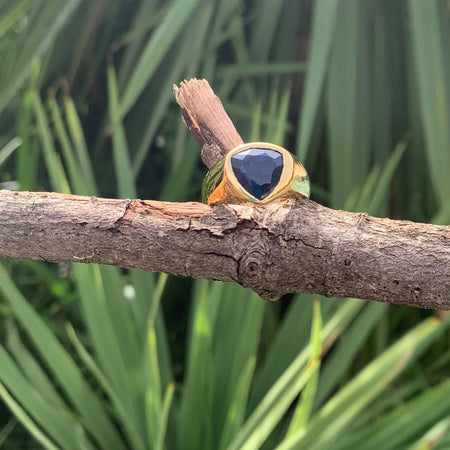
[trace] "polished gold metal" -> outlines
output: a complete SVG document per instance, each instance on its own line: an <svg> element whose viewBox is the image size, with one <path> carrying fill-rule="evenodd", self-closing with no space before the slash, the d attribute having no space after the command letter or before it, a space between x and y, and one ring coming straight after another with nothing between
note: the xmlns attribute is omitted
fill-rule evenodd
<svg viewBox="0 0 450 450"><path fill-rule="evenodd" d="M231 203L232 204L250 202L260 204L265 204L272 201L277 198L293 198L304 197L309 198L309 179L306 171L302 164L287 150L277 145L263 142L254 142L240 145L229 152L225 157L225 161L220 162L223 166L223 175L221 181L210 194L207 198L208 205ZM279 152L283 158L283 168L279 182L268 196L261 200L255 197L244 188L235 176L231 163L231 157L236 154L252 148L272 149Z"/></svg>

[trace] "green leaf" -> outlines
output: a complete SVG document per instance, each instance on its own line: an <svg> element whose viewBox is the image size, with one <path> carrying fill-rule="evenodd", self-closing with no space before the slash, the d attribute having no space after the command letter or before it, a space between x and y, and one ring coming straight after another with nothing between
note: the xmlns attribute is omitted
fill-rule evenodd
<svg viewBox="0 0 450 450"><path fill-rule="evenodd" d="M62 165L55 148L45 112L41 99L37 90L33 89L32 93L33 97L33 104L36 117L38 124L38 128L42 143L44 157L46 162L47 170L49 174L52 189L58 192L67 194L70 193L70 188Z"/></svg>
<svg viewBox="0 0 450 450"><path fill-rule="evenodd" d="M312 27L311 52L304 98L299 117L299 135L297 153L300 161L305 161L307 156L308 151L321 97L332 45L338 8L340 2L336 1L330 2L327 0L318 0L315 4L313 23Z"/></svg>
<svg viewBox="0 0 450 450"><path fill-rule="evenodd" d="M304 389L299 400L287 432L285 436L289 436L293 434L297 431L303 429L307 426L316 395L319 379L320 364L322 349L321 333L322 331L322 320L320 310L320 303L319 298L315 298L311 330L310 353L309 363L312 364L316 361L320 361L316 371L311 377Z"/></svg>
<svg viewBox="0 0 450 450"><path fill-rule="evenodd" d="M226 417L220 442L219 449L227 449L235 435L239 432L240 428L244 422L247 403L250 391L252 379L256 364L256 357L249 357L249 358L239 377L236 382L234 392L231 393Z"/></svg>
<svg viewBox="0 0 450 450"><path fill-rule="evenodd" d="M306 430L300 430L282 442L278 448L280 450L303 448L324 448L336 439L357 416L360 411L385 390L388 385L405 369L412 359L423 348L422 344L436 331L440 324L435 318L430 318L413 329L391 347L368 365L351 381L344 387L331 399L325 405L315 416Z"/></svg>
<svg viewBox="0 0 450 450"><path fill-rule="evenodd" d="M390 156L379 178L375 189L373 193L372 199L368 206L367 210L368 214L377 214L382 204L382 198L386 199L389 191L389 186L399 165L403 155L407 148L407 140L402 140L396 147L392 154Z"/></svg>
<svg viewBox="0 0 450 450"><path fill-rule="evenodd" d="M7 335L7 343L9 351L14 357L18 365L31 384L36 388L47 401L56 407L66 408L67 407L56 390L54 385L38 362L32 354L19 338L19 334L17 329L11 320L6 323Z"/></svg>
<svg viewBox="0 0 450 450"><path fill-rule="evenodd" d="M307 69L307 63L293 61L291 62L286 62L272 62L268 63L262 62L250 62L242 64L235 64L223 65L218 72L218 77L221 78L226 79L230 77L237 77L241 78L246 77L266 77L269 75L279 75L305 72Z"/></svg>
<svg viewBox="0 0 450 450"><path fill-rule="evenodd" d="M19 127L22 144L18 149L17 162L17 173L20 189L25 190L32 190L36 189L36 181L38 173L40 149L39 140L35 135L34 131L34 109L33 92L30 90L26 90L23 96L21 106L21 111Z"/></svg>
<svg viewBox="0 0 450 450"><path fill-rule="evenodd" d="M316 371L319 365L318 360L308 363L305 367L303 358L297 358L274 385L266 395L260 404L247 420L228 448L234 450L240 449L244 450L259 448L264 442L283 416L294 399L304 387Z"/></svg>
<svg viewBox="0 0 450 450"><path fill-rule="evenodd" d="M443 30L439 19L441 15L446 14L445 3L432 0L425 3L420 0L409 0L408 4L412 22L411 30L417 83L421 107L421 113L426 142L426 152L431 174L429 179L439 199L442 206L447 204L450 193L450 178L447 171L450 166L450 132L448 124L450 123L450 98L447 94L448 87L449 67L445 67L445 63L449 64L448 51L443 46L448 28Z"/></svg>
<svg viewBox="0 0 450 450"><path fill-rule="evenodd" d="M118 117L123 118L133 106L144 89L164 57L183 28L197 6L200 0L177 0L166 14L163 20L152 34L130 78L120 103L120 112Z"/></svg>
<svg viewBox="0 0 450 450"><path fill-rule="evenodd" d="M3 13L0 17L0 40L5 33L9 31L24 14L32 7L33 1L31 0L20 0L11 5L7 11Z"/></svg>
<svg viewBox="0 0 450 450"><path fill-rule="evenodd" d="M321 374L316 401L316 405L320 405L328 395L341 384L345 376L351 368L356 357L367 344L367 340L374 329L388 309L388 304L384 304L375 302L367 302L367 303L351 325L347 329L337 344L333 351L327 358L327 362Z"/></svg>
<svg viewBox="0 0 450 450"><path fill-rule="evenodd" d="M249 365L249 361L257 360L261 329L266 310L266 306L256 294L249 290L236 285L225 285L214 329L213 366L213 408L214 413L211 424L215 442L220 442L225 446L224 439L229 443L234 434L224 438L225 426L231 433L230 427L238 428L242 425L245 415L250 386L250 380L253 375L253 371ZM244 385L240 387L240 379Z"/></svg>
<svg viewBox="0 0 450 450"><path fill-rule="evenodd" d="M52 119L55 127L56 135L61 146L62 152L73 190L73 192L79 195L90 195L91 193L88 187L89 181L81 169L80 164L78 163L76 154L71 143L64 123L62 117L60 109L52 92L49 97L49 103Z"/></svg>
<svg viewBox="0 0 450 450"><path fill-rule="evenodd" d="M124 294L125 286L124 279L121 275L119 268L112 266L98 266L100 275L99 285L99 289L105 302L105 309L111 321L112 327L117 338L117 346L123 358L125 364L131 371L140 364L140 352L141 348L135 328L135 324L132 311L130 307L130 303Z"/></svg>
<svg viewBox="0 0 450 450"><path fill-rule="evenodd" d="M159 427L162 400L161 397L162 388L161 383L161 376L157 348L156 335L153 323L150 321L148 329L147 348L145 361L146 375L145 377L147 381L146 385L145 400L145 406L147 429L149 437L149 443L154 441L158 433L160 426Z"/></svg>
<svg viewBox="0 0 450 450"><path fill-rule="evenodd" d="M81 448L77 443L78 439L78 435L83 434L82 426L69 414L67 410L60 407L58 409L36 389L35 389L21 373L11 358L4 349L0 345L0 380L29 413L52 437L63 449L77 448Z"/></svg>
<svg viewBox="0 0 450 450"><path fill-rule="evenodd" d="M18 421L15 417L11 417L4 426L3 425L0 431L0 446L3 446L6 441L16 426ZM9 407L12 412L18 416L23 412L23 415L26 416L26 415L17 403L15 403L13 398L9 396L9 395L5 389L4 391L0 392L0 398L1 396L4 400L4 403ZM43 441L36 437L37 441L42 443ZM31 435L33 432L30 426L29 431ZM36 426L36 433L40 433ZM27 425L23 422L24 427L27 428ZM42 439L45 440L45 436L42 435ZM53 445L49 442L48 440L48 445ZM2 387L0 385L0 391L1 391ZM34 425L30 419L31 424Z"/></svg>
<svg viewBox="0 0 450 450"><path fill-rule="evenodd" d="M79 116L74 102L72 98L66 95L64 98L64 103L66 115L66 119L69 131L75 151L77 157L77 161L88 192L92 195L97 195L98 191L96 185L93 168L91 162Z"/></svg>
<svg viewBox="0 0 450 450"><path fill-rule="evenodd" d="M163 404L161 411L159 425L158 433L155 442L154 446L155 450L164 450L164 443L166 435L167 428L170 409L172 403L175 386L171 382L167 387L166 393L164 397Z"/></svg>
<svg viewBox="0 0 450 450"><path fill-rule="evenodd" d="M269 53L278 29L279 19L282 12L283 2L278 0L261 0L256 11L258 17L253 22L250 53L255 61L264 61L268 59Z"/></svg>
<svg viewBox="0 0 450 450"><path fill-rule="evenodd" d="M420 439L410 447L410 450L427 450L435 447L439 444L441 440L448 432L450 428L450 417L442 420L435 425Z"/></svg>
<svg viewBox="0 0 450 450"><path fill-rule="evenodd" d="M9 393L2 383L0 383L0 396L5 403L18 420L38 443L39 442L45 449L52 450L58 450L58 447L45 435L31 418L15 399Z"/></svg>
<svg viewBox="0 0 450 450"><path fill-rule="evenodd" d="M93 374L110 398L115 408L116 414L123 424L131 442L133 442L136 448L142 448L141 436L140 436L132 417L128 414L127 409L106 376L80 341L73 327L69 323L66 327L67 333L79 356L86 366L89 371Z"/></svg>
<svg viewBox="0 0 450 450"><path fill-rule="evenodd" d="M133 165L134 175L138 174L147 155L152 142L157 134L164 125L164 119L170 105L173 101L173 91L172 86L180 81L185 75L186 67L191 60L191 55L194 60L198 57L192 54L194 41L197 42L197 30L191 26L183 32L181 40L165 58L152 79L152 82L144 92L136 112L134 110L132 116L138 115L138 119L141 124L139 128L140 135L133 160ZM175 163L180 162L180 152L177 138L176 143L169 156ZM177 130L182 129L186 135L186 130L183 123L178 122ZM184 145L180 150L188 152ZM169 184L168 179L165 183L166 188ZM196 152L197 159L199 154ZM141 108L144 109L141 113Z"/></svg>
<svg viewBox="0 0 450 450"><path fill-rule="evenodd" d="M214 284L210 288L210 282L204 280L196 281L196 291L193 315L190 322L191 326L189 340L189 346L187 364L187 373L185 377L182 403L180 407L179 427L179 445L187 449L195 449L201 447L209 448L213 434L211 425L212 417L213 372L212 343L214 325L220 303L221 284ZM201 415L196 413L202 411Z"/></svg>
<svg viewBox="0 0 450 450"><path fill-rule="evenodd" d="M20 146L22 142L20 138L19 137L15 137L7 143L4 147L0 149L0 168L2 165L15 150Z"/></svg>
<svg viewBox="0 0 450 450"><path fill-rule="evenodd" d="M171 359L168 342L168 338L161 309L159 307L163 292L167 282L168 274L160 274L155 288L154 274L135 269L130 271L131 275L132 285L135 290L135 298L131 300L132 306L136 303L134 322L140 331L140 337L145 343L147 336L149 323L153 323L155 328L157 348L157 352L159 359L159 365L161 372L162 385L164 386L173 379L171 364Z"/></svg>
<svg viewBox="0 0 450 450"><path fill-rule="evenodd" d="M278 423L296 397L317 369L320 362L316 359L308 363L308 349L305 349L295 357L287 368L270 388L266 394L254 410L230 445L229 449L258 448L266 439ZM322 331L321 341L341 331L348 323L361 305L357 302L343 304L339 312L328 321Z"/></svg>
<svg viewBox="0 0 450 450"><path fill-rule="evenodd" d="M90 432L97 442L106 448L115 448L121 445L122 441L100 401L83 378L81 372L65 349L61 345L42 320L20 293L5 271L4 267L0 264L0 291L11 308L15 316L28 335L57 380L80 413L82 422L86 429Z"/></svg>
<svg viewBox="0 0 450 450"><path fill-rule="evenodd" d="M107 70L108 92L111 127L115 173L118 184L118 194L120 198L136 198L137 196L134 184L134 177L130 159L130 155L124 126L119 116L118 90L115 70L113 65L109 64Z"/></svg>
<svg viewBox="0 0 450 450"><path fill-rule="evenodd" d="M62 4L58 1L53 1L39 2L42 9L41 14L36 16L30 27L32 29L27 31L25 44L18 56L18 62L10 70L11 75L8 80L8 83L4 83L0 89L0 113L6 106L12 100L28 77L37 59L47 51L80 4L82 0L71 0ZM35 2L27 2L31 5ZM28 7L26 4L21 6Z"/></svg>
<svg viewBox="0 0 450 450"><path fill-rule="evenodd" d="M367 67L367 29L363 26L366 10L358 0L348 0L340 2L339 6L330 67L328 91L329 125L328 129L332 206L336 208L343 207L347 198L355 188L360 188L367 177L370 146L370 137L371 117Z"/></svg>
<svg viewBox="0 0 450 450"><path fill-rule="evenodd" d="M121 331L114 327L110 312L102 271L99 266L80 264L75 264L74 268L86 322L96 355L104 372L124 407L126 412L131 417L138 428L140 435L144 435L144 420L137 407L138 401L136 390L132 386L133 379L132 374L137 367L128 367L125 362L126 358L121 347L125 345L123 341L119 342L119 335ZM138 448L145 448L141 438Z"/></svg>
<svg viewBox="0 0 450 450"><path fill-rule="evenodd" d="M262 367L256 376L252 391L253 393L250 405L250 411L254 408L256 402L260 400L270 388L282 375L289 365L299 354L303 354L307 346L311 328L311 323L313 296L300 295L295 297L276 336L268 353ZM331 341L344 334L348 326L365 304L363 300L349 299L339 299L338 308L332 316L327 318L326 323L321 336L321 340L329 345ZM323 310L333 303L330 299L322 299L322 316L327 317Z"/></svg>

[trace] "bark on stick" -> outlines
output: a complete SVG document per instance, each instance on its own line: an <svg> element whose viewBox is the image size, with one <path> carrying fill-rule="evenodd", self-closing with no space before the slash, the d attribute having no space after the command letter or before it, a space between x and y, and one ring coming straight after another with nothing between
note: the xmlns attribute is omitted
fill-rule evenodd
<svg viewBox="0 0 450 450"><path fill-rule="evenodd" d="M260 207L241 205L221 205L212 208L201 203L174 203L153 201L104 199L48 193L0 191L0 257L66 262L98 263L137 268L149 271L160 271L182 276L237 282L254 290L267 300L274 300L286 293L316 293L331 297L353 297L427 308L450 309L450 227L376 218L366 215L333 210L308 200L273 203Z"/></svg>
<svg viewBox="0 0 450 450"><path fill-rule="evenodd" d="M253 289L264 299L274 300L286 293L314 293L332 297L353 297L425 308L450 309L450 227L383 219L361 214L329 209L307 199L276 202L263 206L243 205L221 205L213 207L198 203L173 203L142 200L121 200L74 196L52 193L0 191L0 257L5 258L108 264L151 271L160 271L183 276L236 282ZM202 159L208 167L242 141L220 102L206 81L193 79L175 88L175 94L187 126L202 147Z"/></svg>

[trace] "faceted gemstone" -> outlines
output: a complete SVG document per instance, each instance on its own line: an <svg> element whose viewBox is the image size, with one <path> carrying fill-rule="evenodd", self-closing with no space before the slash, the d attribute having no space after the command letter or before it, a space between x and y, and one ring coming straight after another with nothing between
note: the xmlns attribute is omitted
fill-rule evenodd
<svg viewBox="0 0 450 450"><path fill-rule="evenodd" d="M243 151L231 156L231 165L235 176L245 190L259 200L262 200L270 194L279 182L283 168L283 157L281 153L275 150L264 148L253 148Z"/></svg>

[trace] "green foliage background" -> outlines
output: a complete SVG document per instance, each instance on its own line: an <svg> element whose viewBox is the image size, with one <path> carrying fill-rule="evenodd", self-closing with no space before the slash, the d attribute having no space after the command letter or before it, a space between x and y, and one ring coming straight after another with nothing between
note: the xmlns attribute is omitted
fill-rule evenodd
<svg viewBox="0 0 450 450"><path fill-rule="evenodd" d="M333 207L419 221L448 224L450 219L450 3L446 0L253 0L66 0L13 0L0 2L0 176L1 188L54 191L98 196L154 198L177 201L198 200L205 170L200 163L198 145L186 132L173 98L172 84L193 76L208 78L245 140L266 140L295 151L310 173L313 199ZM3 261L0 267L0 444L1 448L125 449L347 449L450 448L449 317L444 314L351 299L326 299L301 294L270 305L238 286L199 280L177 280L166 275L88 265L59 265L29 261Z"/></svg>

